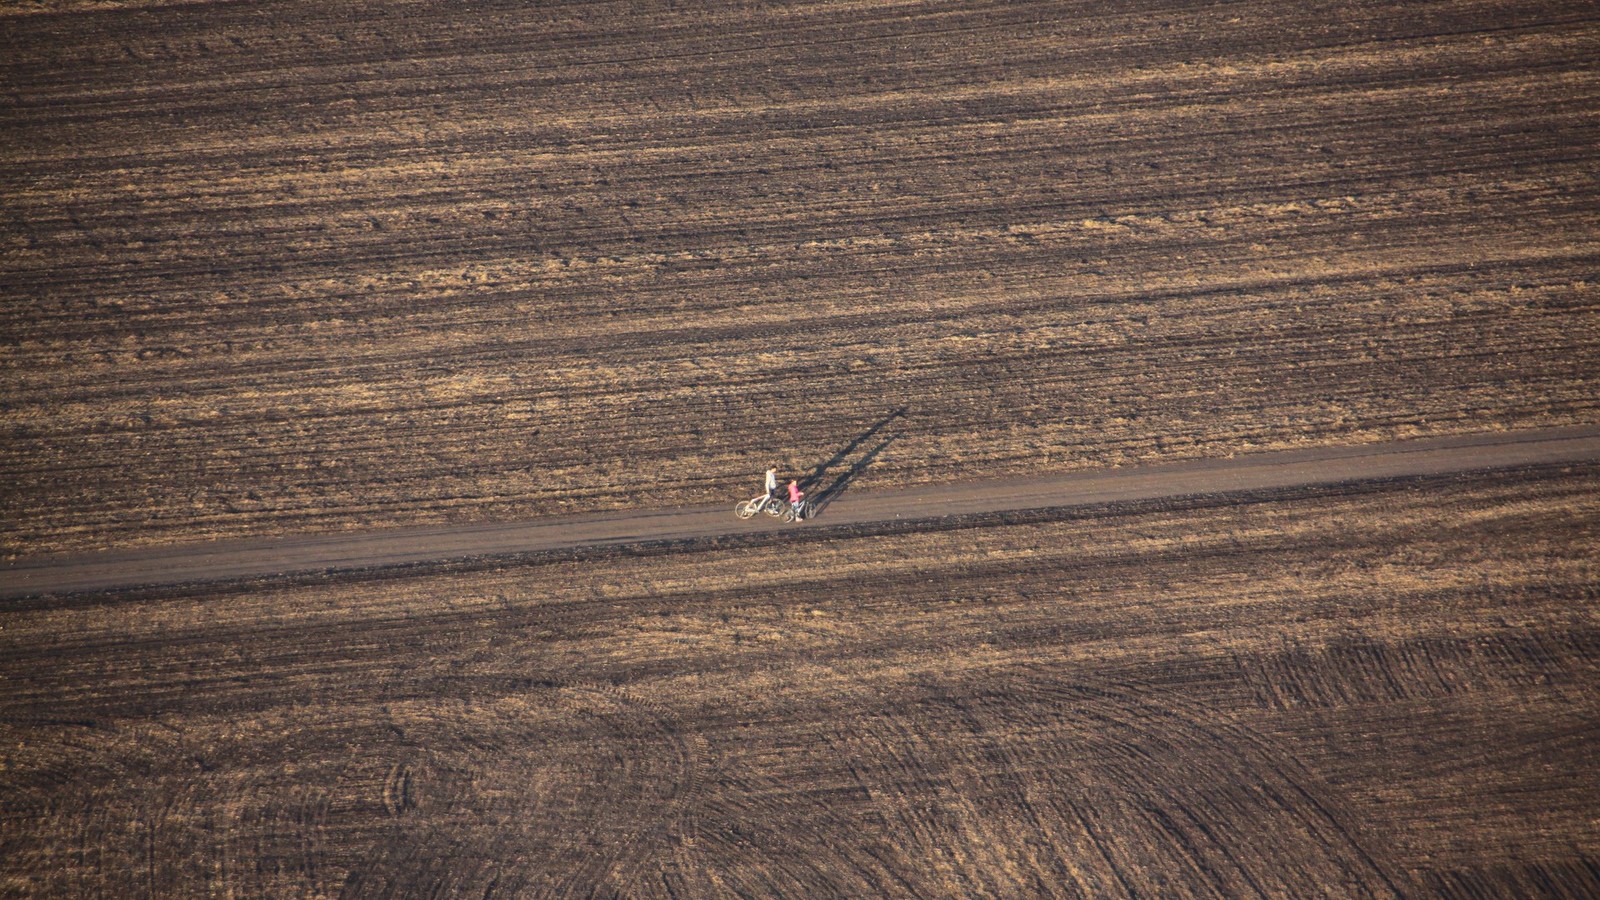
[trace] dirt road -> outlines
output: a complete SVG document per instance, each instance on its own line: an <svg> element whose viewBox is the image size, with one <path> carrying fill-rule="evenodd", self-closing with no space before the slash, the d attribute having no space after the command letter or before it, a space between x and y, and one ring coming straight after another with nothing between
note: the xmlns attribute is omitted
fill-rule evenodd
<svg viewBox="0 0 1600 900"><path fill-rule="evenodd" d="M1600 425L1243 455L1239 457L1024 479L988 480L870 493L846 493L848 473L811 489L824 505L810 525L784 526L765 516L745 523L730 515L731 505L709 508L640 510L479 526L416 529L170 546L131 552L44 557L11 561L0 575L0 598L296 573L352 570L495 555L700 539L793 527L827 528L1187 495L1253 490L1600 459Z"/></svg>

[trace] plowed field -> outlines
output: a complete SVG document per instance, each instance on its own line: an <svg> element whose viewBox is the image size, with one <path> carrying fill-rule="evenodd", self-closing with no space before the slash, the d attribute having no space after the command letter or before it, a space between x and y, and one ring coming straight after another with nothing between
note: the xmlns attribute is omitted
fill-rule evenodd
<svg viewBox="0 0 1600 900"><path fill-rule="evenodd" d="M17 601L5 614L0 651L0 891L35 895L296 896L1178 896L1594 895L1600 888L1600 691L1599 465L1170 503L1130 504L987 527L420 574L402 579L245 583L233 588Z"/></svg>
<svg viewBox="0 0 1600 900"><path fill-rule="evenodd" d="M1592 0L823 2L554 2L18 0L0 6L0 554L14 561L227 537L258 548L265 536L529 520L612 509L731 506L769 465L868 497L879 491L1285 449L1600 423L1600 14ZM1600 463L1544 462L1484 470L1138 499L869 527L870 517L732 542L712 538L369 571L16 596L0 604L0 894L28 896L501 896L824 897L1600 895Z"/></svg>
<svg viewBox="0 0 1600 900"><path fill-rule="evenodd" d="M646 482L666 506L736 498L771 464L803 472L897 408L901 428L862 483L931 482L1389 437L1594 422L1597 410L1600 13L1575 0L1392 3L985 2L743 3L76 2L61 0L0 8L0 470L5 473L0 549L16 554L362 526L498 520L623 505Z"/></svg>

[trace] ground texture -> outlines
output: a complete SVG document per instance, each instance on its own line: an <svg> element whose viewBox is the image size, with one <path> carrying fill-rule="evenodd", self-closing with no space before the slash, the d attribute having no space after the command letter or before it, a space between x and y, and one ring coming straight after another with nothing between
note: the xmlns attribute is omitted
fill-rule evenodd
<svg viewBox="0 0 1600 900"><path fill-rule="evenodd" d="M199 540L510 522L627 507L724 505L750 494L767 465L804 475L848 464L854 492L1420 437L1600 424L1600 14L1591 0L904 2L545 2L20 0L0 8L0 555L17 560ZM31 896L1600 896L1600 466L1574 463L1066 507L892 528L832 529L376 571L16 597L0 602L0 894Z"/></svg>
<svg viewBox="0 0 1600 900"><path fill-rule="evenodd" d="M874 461L874 451L855 449L873 442L868 433L817 469L807 485L806 513L798 520L781 521L790 504L776 499L763 511L740 519L729 506L677 510L648 504L629 510L477 525L461 525L171 544L120 551L43 556L0 562L0 601L17 598L315 573L363 576L377 570L442 564L481 565L488 560L530 562L609 549L661 551L672 547L728 546L835 536L898 533L1005 519L1018 514L1110 503L1278 490L1600 460L1600 425L1578 428L1503 432L1361 445L1246 454L1236 457L1018 479L989 479L865 493L850 490L855 478Z"/></svg>
<svg viewBox="0 0 1600 900"><path fill-rule="evenodd" d="M7 610L0 666L0 888L29 895L540 896L1509 895L1599 892L1600 588L1600 465L1084 510L980 527L434 573L358 582L337 580L20 601Z"/></svg>
<svg viewBox="0 0 1600 900"><path fill-rule="evenodd" d="M0 285L0 471L7 473L0 550L26 553L265 533L518 518L621 505L645 482L669 505L699 505L742 494L769 464L803 470L897 408L902 432L865 479L902 483L1060 470L1269 447L1590 422L1599 417L1600 261L1600 17L1591 1L1501 0L1396 3L972 2L447 4L320 2L10 4L0 11Z"/></svg>

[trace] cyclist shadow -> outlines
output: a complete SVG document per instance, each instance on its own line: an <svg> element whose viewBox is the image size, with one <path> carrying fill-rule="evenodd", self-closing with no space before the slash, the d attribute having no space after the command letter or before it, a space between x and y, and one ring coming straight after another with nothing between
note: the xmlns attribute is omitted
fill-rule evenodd
<svg viewBox="0 0 1600 900"><path fill-rule="evenodd" d="M853 481L871 465L880 454L896 440L897 435L890 435L868 451L856 462L841 473L826 487L815 493L810 505L810 516L815 517L821 514L830 504L847 490Z"/></svg>
<svg viewBox="0 0 1600 900"><path fill-rule="evenodd" d="M800 483L801 488L811 493L809 505L811 516L819 515L830 503L844 493L849 487L898 436L890 435L867 451L857 460L836 475L830 483L813 491L816 486L822 484L828 473L847 461L855 451L896 420L905 414L907 408L903 406L890 411L887 415L858 436L828 460L815 467Z"/></svg>

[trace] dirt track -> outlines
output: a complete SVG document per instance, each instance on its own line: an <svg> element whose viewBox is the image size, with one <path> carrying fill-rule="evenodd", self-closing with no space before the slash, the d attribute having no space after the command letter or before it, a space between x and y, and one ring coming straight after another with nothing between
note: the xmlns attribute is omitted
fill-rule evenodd
<svg viewBox="0 0 1600 900"><path fill-rule="evenodd" d="M1254 454L1240 458L1031 479L941 485L894 492L848 494L849 483L872 462L872 448L838 455L832 466L819 467L806 486L821 506L808 528L841 528L897 522L907 527L944 518L1178 496L1282 489L1315 485L1600 459L1600 426L1584 428L1472 435L1374 445ZM673 543L780 529L766 517L738 523L725 507L702 510L661 509L505 524L179 546L134 552L12 561L0 570L0 598L316 572L338 572L489 556L509 556L592 547Z"/></svg>

